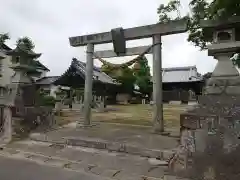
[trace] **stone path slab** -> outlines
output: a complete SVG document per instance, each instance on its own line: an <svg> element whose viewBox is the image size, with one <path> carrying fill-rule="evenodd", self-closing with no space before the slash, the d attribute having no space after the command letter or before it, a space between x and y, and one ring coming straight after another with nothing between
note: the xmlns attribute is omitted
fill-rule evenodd
<svg viewBox="0 0 240 180"><path fill-rule="evenodd" d="M139 180L145 177L158 179L164 176L167 167L161 166L157 166L149 164L148 158L141 157L127 154L117 153L111 153L106 151L88 148L84 148L68 146L61 148L53 149L57 147L52 144L48 143L42 143L38 144L34 141L28 140L17 142L8 145L4 147L2 151L0 151L0 155L7 157L25 159L39 163L57 167L70 169L76 171L82 171L103 177L122 180L121 179L132 180L134 179ZM53 148L51 154L49 154L49 148ZM38 147L39 149L36 153L36 150ZM55 154L52 153L55 149Z"/></svg>
<svg viewBox="0 0 240 180"><path fill-rule="evenodd" d="M145 157L150 157L163 159L167 159L173 154L175 149L178 145L178 138L174 137L163 136L156 134L151 133L151 129L144 127L130 127L115 125L110 125L102 124L87 129L83 128L79 128L67 127L52 131L45 134L35 133L31 134L30 137L32 140L45 142L65 144L65 145L78 146L100 149L105 149L111 151L121 152L138 155Z"/></svg>

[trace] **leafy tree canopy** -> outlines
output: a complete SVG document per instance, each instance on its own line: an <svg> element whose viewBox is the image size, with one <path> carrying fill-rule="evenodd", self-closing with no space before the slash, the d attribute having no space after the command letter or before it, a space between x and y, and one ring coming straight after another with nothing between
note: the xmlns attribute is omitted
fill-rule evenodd
<svg viewBox="0 0 240 180"><path fill-rule="evenodd" d="M190 9L190 13L185 17L190 20L188 25L189 33L188 41L190 41L194 43L194 45L201 47L201 49L205 49L206 47L206 43L207 43L203 36L202 28L200 26L200 20L204 19L207 20L217 20L228 19L229 17L236 16L240 16L240 1L238 0L191 0L189 4ZM161 4L158 9L159 19L160 22L165 22L170 20L174 20L182 18L179 10L181 3L180 5L180 0L172 0L166 5ZM177 11L177 16L176 14Z"/></svg>
<svg viewBox="0 0 240 180"><path fill-rule="evenodd" d="M7 40L11 39L10 38L10 37L8 33L3 33L5 34L0 34L0 47L3 46L3 45L6 41Z"/></svg>
<svg viewBox="0 0 240 180"><path fill-rule="evenodd" d="M25 50L32 50L36 47L35 46L32 40L28 37L22 37L24 38L19 38L16 43L17 47L25 48L23 49Z"/></svg>
<svg viewBox="0 0 240 180"><path fill-rule="evenodd" d="M144 55L138 62L136 65L139 67L133 69L134 71L134 75L136 79L136 83L140 89L139 89L141 93L145 94L149 94L152 91L151 80L150 68L148 64L147 58Z"/></svg>
<svg viewBox="0 0 240 180"><path fill-rule="evenodd" d="M188 26L189 34L188 41L192 42L194 45L200 47L201 49L205 49L208 42L206 40L203 35L203 31L201 27L200 26L200 20L204 19L205 20L220 20L227 19L230 17L236 16L240 16L240 1L238 0L191 0L189 5L190 9L190 13L185 17L189 19L189 22ZM162 22L166 22L170 20L174 20L182 18L181 17L179 9L180 5L180 0L172 0L166 5L161 4L158 9L157 13L159 14L159 21ZM233 62L236 66L237 64L240 68L240 56L238 55L233 60ZM177 16L176 14L177 11ZM175 17L174 15L175 12Z"/></svg>
<svg viewBox="0 0 240 180"><path fill-rule="evenodd" d="M101 68L101 70L113 78L117 80L117 82L121 83L124 92L132 92L134 89L134 85L136 85L140 88L139 91L144 94L148 94L151 90L151 82L150 67L148 66L148 62L146 57L144 56L136 62L135 63L133 68L128 67L129 63L128 62L117 68L114 66L107 63L103 64Z"/></svg>
<svg viewBox="0 0 240 180"><path fill-rule="evenodd" d="M112 66L107 65L103 65L101 68L101 70L111 77L115 79L116 79L117 82L121 83L122 90L125 92L131 93L132 92L134 88L134 84L136 80L136 79L133 74L133 70L131 68L127 67L122 67L117 69L112 67Z"/></svg>

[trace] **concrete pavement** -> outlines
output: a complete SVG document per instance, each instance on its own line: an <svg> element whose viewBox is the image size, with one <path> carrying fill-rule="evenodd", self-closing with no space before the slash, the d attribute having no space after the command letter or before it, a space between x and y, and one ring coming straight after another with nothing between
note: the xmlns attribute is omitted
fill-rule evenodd
<svg viewBox="0 0 240 180"><path fill-rule="evenodd" d="M105 149L110 151L123 152L130 154L141 155L139 156L156 158L167 159L173 154L179 144L178 142L179 136L179 132L175 130L171 130L171 136L162 136L157 134L153 134L151 128L141 127L136 127L108 124L99 124L90 128L76 128L76 123L71 123L74 125L69 126L45 133L34 133L30 135L31 140L46 142L55 142L68 145L76 146L89 147L99 149Z"/></svg>
<svg viewBox="0 0 240 180"><path fill-rule="evenodd" d="M89 174L82 172L83 173L78 172L70 171L66 169L62 169L57 167L52 167L39 164L29 161L21 159L8 158L6 157L0 156L0 179L3 180L103 180L101 177L92 175L93 174Z"/></svg>
<svg viewBox="0 0 240 180"><path fill-rule="evenodd" d="M177 177L169 175L167 166L161 161L151 159L153 158L142 157L125 153L113 152L91 148L87 148L70 146L64 146L61 144L54 144L29 140L22 141L14 142L5 146L0 149L0 179L3 180L63 180L73 180L77 179L86 180L150 180L179 180Z"/></svg>
<svg viewBox="0 0 240 180"><path fill-rule="evenodd" d="M149 180L160 180L166 174L167 167L163 165L159 160L160 164L153 164L148 158L122 153L104 151L91 148L87 148L68 146L63 146L60 144L56 144L44 143L28 140L12 143L6 146L0 151L0 155L6 157L23 160L27 160L42 165L52 167L58 167L59 169L70 170L76 171L82 173L82 172L98 176L100 178L122 180L141 180L145 178Z"/></svg>

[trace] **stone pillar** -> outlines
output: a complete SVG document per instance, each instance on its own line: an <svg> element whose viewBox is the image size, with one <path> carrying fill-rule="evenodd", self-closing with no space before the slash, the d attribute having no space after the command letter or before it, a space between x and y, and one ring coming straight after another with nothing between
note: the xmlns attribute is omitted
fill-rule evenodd
<svg viewBox="0 0 240 180"><path fill-rule="evenodd" d="M55 104L55 110L58 116L62 115L61 114L62 106L62 102L61 101L57 101Z"/></svg>
<svg viewBox="0 0 240 180"><path fill-rule="evenodd" d="M104 112L105 107L104 106L104 101L101 100L99 104L98 111L99 112Z"/></svg>
<svg viewBox="0 0 240 180"><path fill-rule="evenodd" d="M89 125L91 124L91 112L92 96L92 92L93 74L93 59L94 45L92 44L88 44L87 47L87 54L86 71L85 83L84 96L84 125L88 126Z"/></svg>
<svg viewBox="0 0 240 180"><path fill-rule="evenodd" d="M164 131L163 114L162 94L162 60L161 41L161 35L154 35L153 38L153 44L158 44L153 47L153 98L154 104L153 115L154 131L157 132L162 132Z"/></svg>
<svg viewBox="0 0 240 180"><path fill-rule="evenodd" d="M80 96L80 104L83 104L83 96Z"/></svg>
<svg viewBox="0 0 240 180"><path fill-rule="evenodd" d="M1 144L5 144L10 142L12 139L12 112L10 107L5 106L3 112L3 120L4 122L2 132L3 130L3 134L1 138Z"/></svg>

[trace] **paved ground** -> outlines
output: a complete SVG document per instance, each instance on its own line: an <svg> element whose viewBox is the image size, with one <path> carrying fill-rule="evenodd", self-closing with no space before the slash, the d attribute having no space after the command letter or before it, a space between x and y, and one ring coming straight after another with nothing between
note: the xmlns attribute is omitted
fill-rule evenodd
<svg viewBox="0 0 240 180"><path fill-rule="evenodd" d="M34 162L24 160L9 158L4 157L0 156L0 179L3 180L104 180L99 177L91 174L89 174L71 171L65 169L61 169L57 167L51 167L43 165L38 164Z"/></svg>
<svg viewBox="0 0 240 180"><path fill-rule="evenodd" d="M60 145L46 143L42 143L26 140L25 141L15 142L4 147L0 154L3 156L20 160L23 162L11 163L16 160L10 160L9 163L8 168L15 169L20 173L19 177L24 177L24 171L28 171L27 174L36 171L40 165L39 171L46 177L49 174L50 179L55 179L53 174L57 174L56 177L61 177L61 173L67 173L61 178L64 179L70 178L70 176L77 177L76 172L72 173L65 170L71 170L79 172L81 174L87 173L86 178L93 179L96 175L100 179L105 178L103 179L133 180L140 180L147 178L150 180L160 180L167 172L167 167L159 164L161 161L153 162L152 159L120 153L116 153L93 149L67 146L64 147ZM31 166L29 162L25 162L26 160L39 164ZM0 161L1 167L6 160L5 158ZM42 166L49 166L49 169ZM0 172L5 170L1 168ZM57 169L52 167L59 167ZM28 167L32 167L29 170ZM35 178L34 180L39 180Z"/></svg>
<svg viewBox="0 0 240 180"><path fill-rule="evenodd" d="M116 125L100 123L90 128L76 128L76 123L72 123L72 127L70 123L70 125L64 128L63 128L43 134L46 134L49 140L59 141L65 138L78 138L76 137L83 138L90 138L112 142L116 142L124 144L127 144L139 147L142 147L150 149L172 149L178 146L179 129L173 129L169 130L172 136L170 137L166 136L162 136L157 134L152 133L152 127L137 127L121 125Z"/></svg>
<svg viewBox="0 0 240 180"><path fill-rule="evenodd" d="M34 136L29 136L33 139L15 142L7 145L0 152L0 165L4 168L0 168L0 180L9 180L13 179L26 180L30 179L39 180L41 179L46 180L50 179L69 180L79 179L84 180L106 179L113 180L160 180L168 174L167 169L166 162L157 160L149 157L163 157L165 153L161 153L166 151L167 159L170 155L169 152L178 146L178 138L176 138L179 134L178 129L170 129L172 137L168 137L155 134L152 133L152 129L148 127L141 127L125 126L109 124L102 124L89 128L76 128L74 123L63 128ZM168 176L165 180L174 180L177 178ZM11 173L13 168L16 172L15 174ZM107 148L110 144L110 149ZM139 152L134 154L133 152Z"/></svg>
<svg viewBox="0 0 240 180"><path fill-rule="evenodd" d="M152 129L148 127L136 127L121 125L117 125L101 123L89 128L84 128L76 127L76 123L71 126L69 125L66 127L45 133L34 133L29 136L33 140L42 142L59 143L66 145L87 147L99 149L103 149L111 151L120 152L147 157L157 158L166 160L170 158L178 146L179 144L178 139L179 141L178 131L171 131L176 134L173 136L164 136L157 134L152 133Z"/></svg>

